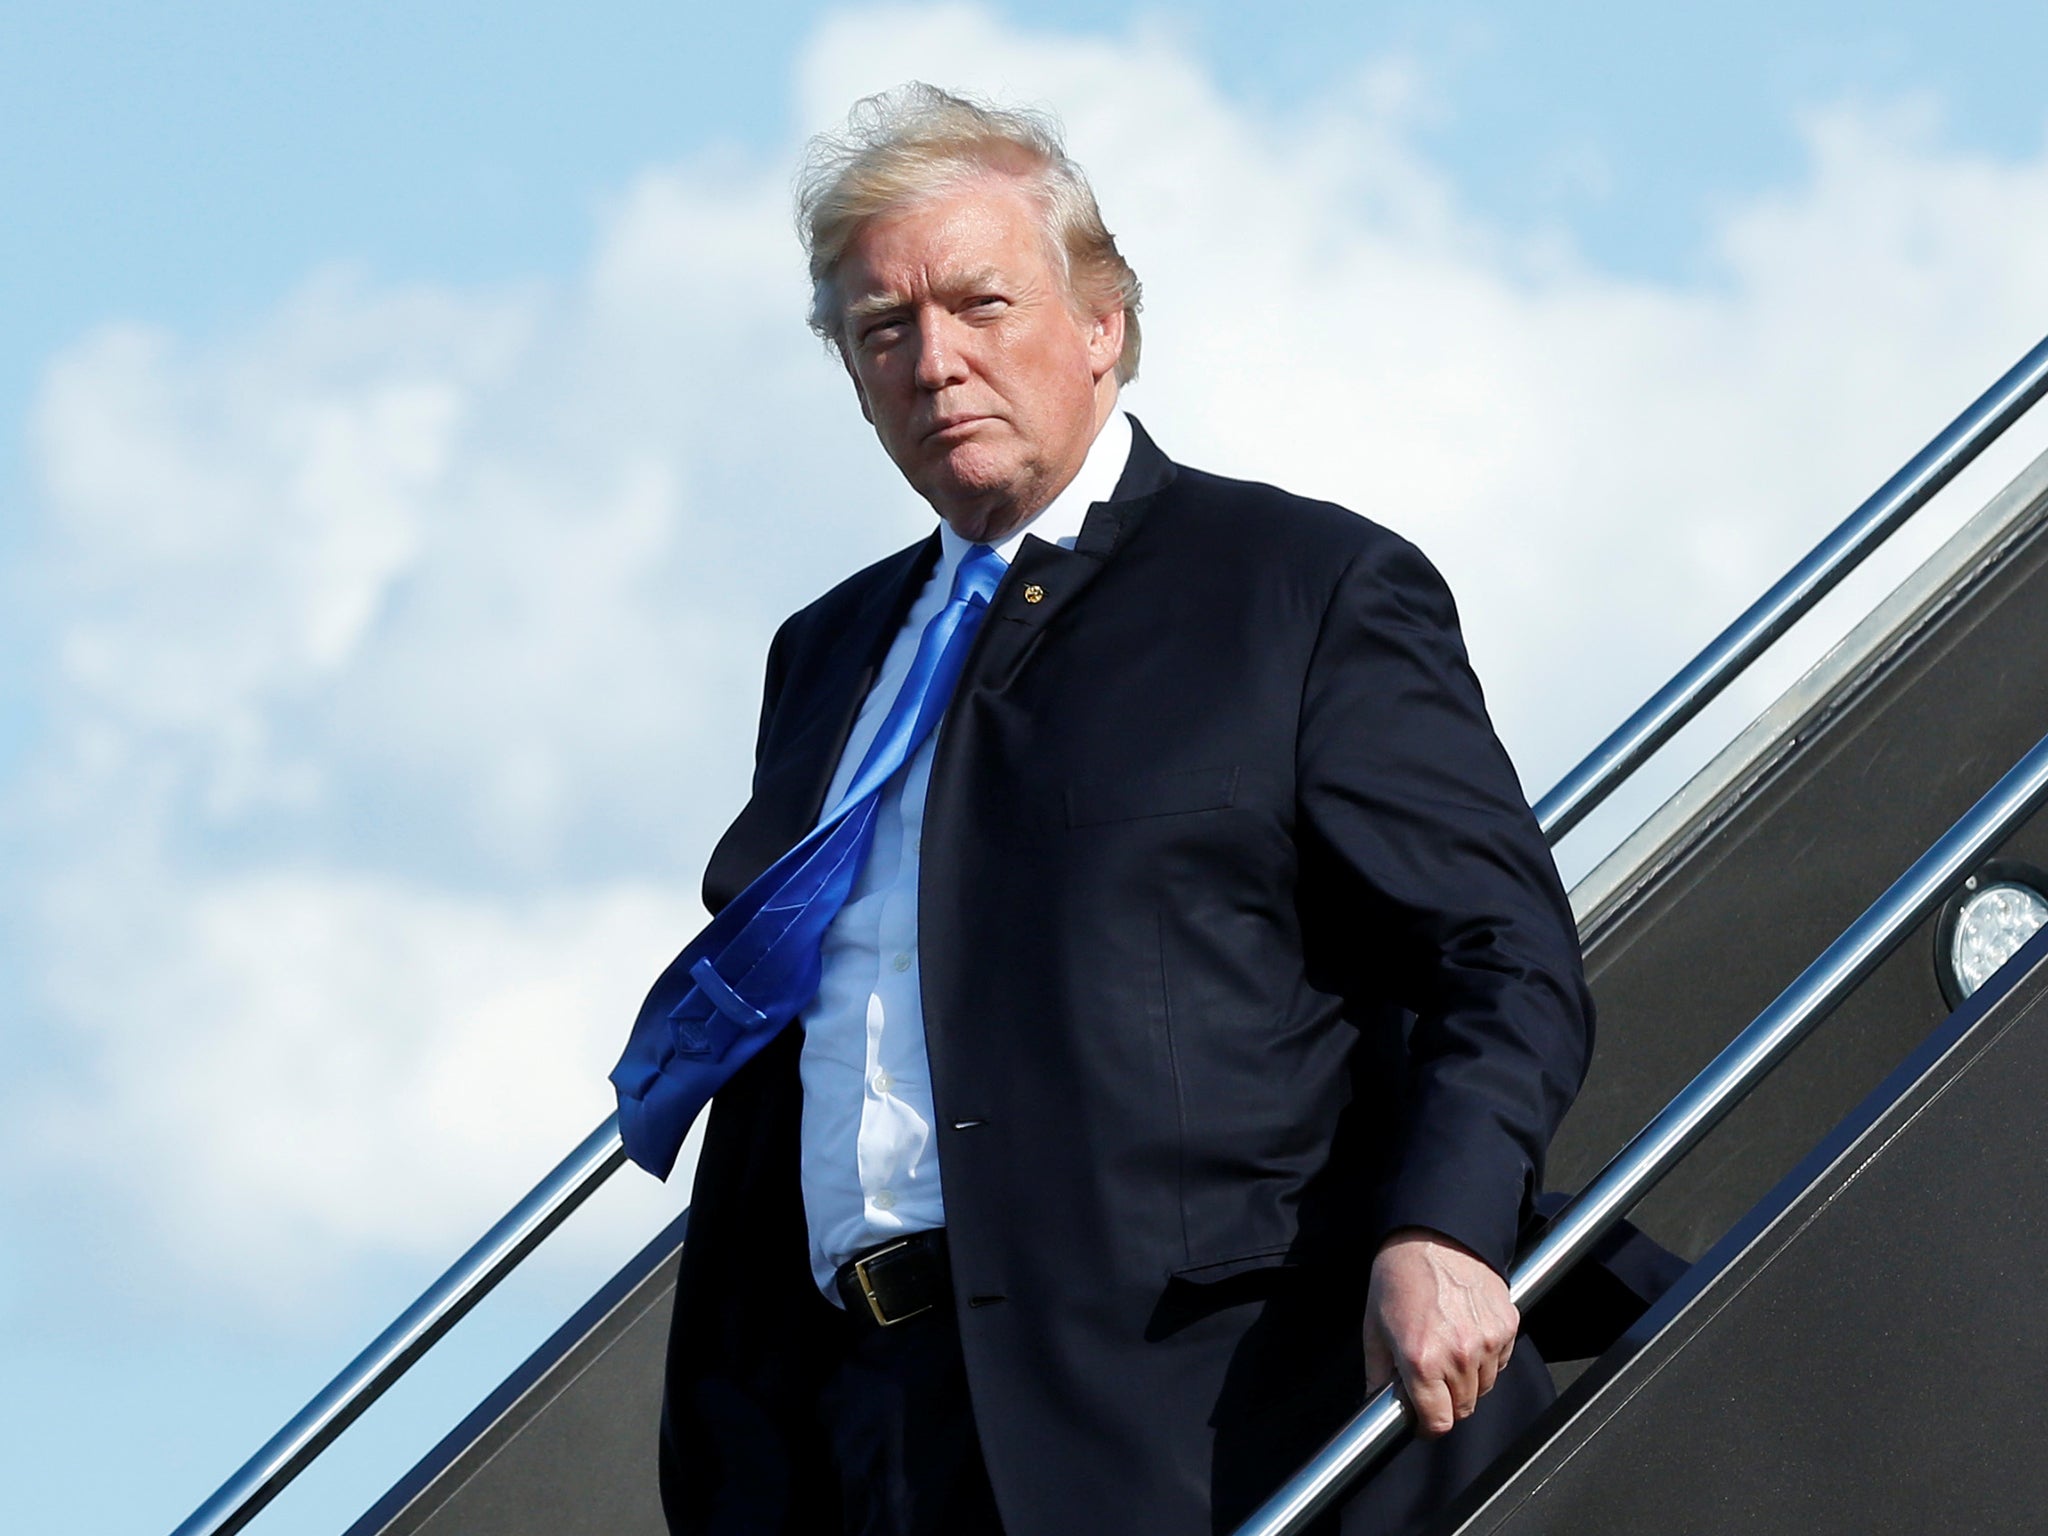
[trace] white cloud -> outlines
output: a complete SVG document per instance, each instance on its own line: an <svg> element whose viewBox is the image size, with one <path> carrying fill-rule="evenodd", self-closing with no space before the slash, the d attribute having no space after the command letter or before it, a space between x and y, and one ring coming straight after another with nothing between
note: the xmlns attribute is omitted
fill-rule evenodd
<svg viewBox="0 0 2048 1536"><path fill-rule="evenodd" d="M701 858L743 795L761 651L781 613L929 524L876 451L836 371L806 332L784 153L757 164L716 157L643 173L614 199L575 283L482 293L389 288L352 273L318 274L283 308L241 334L189 339L115 327L81 340L51 364L37 421L53 653L47 745L9 804L29 853L4 888L45 958L43 1029L72 1041L59 1065L12 1089L16 1123L155 1216L189 1269L252 1290L382 1253L448 1257L604 1110L604 1073L642 986L692 927ZM1057 106L1148 289L1146 372L1130 399L1170 453L1343 501L1416 537L1451 575L1505 735L1538 788L2035 338L2048 259L2048 158L2008 165L1954 155L1924 111L1817 114L1803 180L1724 217L1694 283L1624 281L1468 209L1409 133L1429 84L1396 61L1361 69L1353 89L1274 119L1231 100L1170 37L1025 33L972 8L845 14L813 36L795 84L801 124L823 127L857 94L915 75Z"/></svg>
<svg viewBox="0 0 2048 1536"><path fill-rule="evenodd" d="M684 893L622 883L521 901L424 890L374 876L286 871L121 882L103 867L67 884L58 897L70 953L51 979L54 1005L89 1033L96 1111L63 1097L30 1108L20 1127L45 1154L140 1185L146 1234L192 1278L214 1287L230 1276L283 1317L346 1281L346 1259L393 1248L448 1259L609 1111L600 1066L645 982L648 965L697 910Z"/></svg>

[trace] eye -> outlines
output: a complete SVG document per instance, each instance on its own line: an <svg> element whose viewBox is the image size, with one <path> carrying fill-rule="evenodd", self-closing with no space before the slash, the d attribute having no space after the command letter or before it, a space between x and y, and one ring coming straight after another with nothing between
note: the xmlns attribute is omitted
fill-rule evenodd
<svg viewBox="0 0 2048 1536"><path fill-rule="evenodd" d="M882 318L869 323L859 330L857 339L863 348L876 349L894 344L901 337L904 322L896 318Z"/></svg>
<svg viewBox="0 0 2048 1536"><path fill-rule="evenodd" d="M973 296L967 303L964 310L969 314L980 317L985 317L997 314L1007 307L1007 300L999 295L990 294Z"/></svg>

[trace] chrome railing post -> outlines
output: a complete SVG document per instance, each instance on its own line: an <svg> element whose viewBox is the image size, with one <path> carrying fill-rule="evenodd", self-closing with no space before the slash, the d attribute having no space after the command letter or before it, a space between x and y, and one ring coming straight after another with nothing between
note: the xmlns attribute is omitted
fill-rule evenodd
<svg viewBox="0 0 2048 1536"><path fill-rule="evenodd" d="M1510 1295L1519 1308L1533 1304L1573 1264L1913 930L2017 825L2048 799L2048 737L2043 738L1629 1143L1559 1215L1510 1275ZM1239 1529L1235 1536L1291 1536L1331 1502L1358 1476L1394 1446L1408 1427L1408 1406L1391 1387L1381 1392Z"/></svg>
<svg viewBox="0 0 2048 1536"><path fill-rule="evenodd" d="M1637 766L1710 703L1757 656L1809 610L2048 391L2048 337L2044 339L2006 373L1561 780L1534 808L1547 838L1555 844L1613 791Z"/></svg>
<svg viewBox="0 0 2048 1536"><path fill-rule="evenodd" d="M589 1136L183 1523L172 1536L223 1536L239 1530L350 1423L378 1398L428 1347L462 1317L625 1161L615 1114Z"/></svg>

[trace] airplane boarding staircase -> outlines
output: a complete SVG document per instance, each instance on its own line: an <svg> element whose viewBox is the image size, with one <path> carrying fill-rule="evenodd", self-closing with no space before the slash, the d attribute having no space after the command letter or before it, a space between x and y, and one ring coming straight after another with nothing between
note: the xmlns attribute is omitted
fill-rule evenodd
<svg viewBox="0 0 2048 1536"><path fill-rule="evenodd" d="M2048 928L1998 965L2048 899L2048 453L2028 467L1572 891L1601 1028L1586 1086L1552 1149L1548 1183L1581 1193L1519 1262L1514 1282L1524 1307L1624 1214L1694 1263L1684 1278L1595 1362L1560 1368L1561 1399L1437 1524L1443 1534L2048 1530L2048 1317L2033 1299L2048 1243ZM662 1536L653 1455L669 1301L687 1215L666 1228L354 1525L347 1536ZM1536 807L1555 842L2048 390L2044 340ZM217 1536L237 1530L623 1161L608 1121L174 1533ZM1405 1430L1399 1400L1385 1393L1247 1524L1245 1536L1298 1531ZM1951 958L2004 902L2004 942L1961 982Z"/></svg>

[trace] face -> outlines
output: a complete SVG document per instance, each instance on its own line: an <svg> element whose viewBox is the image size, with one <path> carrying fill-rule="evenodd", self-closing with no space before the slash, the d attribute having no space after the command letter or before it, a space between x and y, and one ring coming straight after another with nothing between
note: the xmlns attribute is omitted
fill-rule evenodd
<svg viewBox="0 0 2048 1536"><path fill-rule="evenodd" d="M1000 538L1040 510L1072 479L1116 397L1114 369L1123 341L1123 314L1092 318L1077 314L1029 193L1014 184L991 180L868 222L852 242L839 268L846 360L865 414L899 471L957 532L974 542Z"/></svg>

